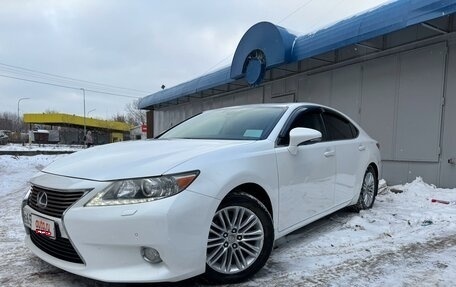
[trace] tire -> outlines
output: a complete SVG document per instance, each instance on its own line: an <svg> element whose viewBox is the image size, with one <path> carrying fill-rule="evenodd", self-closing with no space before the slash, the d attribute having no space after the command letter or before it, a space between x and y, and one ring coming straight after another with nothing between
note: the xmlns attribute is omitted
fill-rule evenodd
<svg viewBox="0 0 456 287"><path fill-rule="evenodd" d="M234 283L239 282L253 275L263 267L269 257L273 246L274 238L274 231L271 216L265 206L258 200L254 197L246 193L240 192L236 192L224 199L218 208L213 218L208 237L207 251L206 256L206 272L203 278L210 283Z"/></svg>
<svg viewBox="0 0 456 287"><path fill-rule="evenodd" d="M373 167L369 166L366 171L364 175L359 197L357 203L353 206L353 210L358 212L362 210L370 209L373 205L378 191L378 180L377 175Z"/></svg>

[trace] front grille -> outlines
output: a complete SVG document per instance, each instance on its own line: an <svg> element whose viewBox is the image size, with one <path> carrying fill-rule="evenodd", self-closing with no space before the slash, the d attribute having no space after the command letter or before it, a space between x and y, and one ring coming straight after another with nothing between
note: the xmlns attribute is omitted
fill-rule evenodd
<svg viewBox="0 0 456 287"><path fill-rule="evenodd" d="M61 218L65 210L82 197L85 191L79 191L67 192L51 190L35 186L32 186L31 192L28 201L28 205L33 209L47 215L59 218ZM47 199L47 204L44 208L38 205L37 198L41 192L45 192Z"/></svg>
<svg viewBox="0 0 456 287"><path fill-rule="evenodd" d="M82 260L79 256L69 240L65 238L58 237L54 240L42 235L38 234L31 230L30 233L31 241L40 249L46 253L52 256L62 260L75 263L84 264Z"/></svg>

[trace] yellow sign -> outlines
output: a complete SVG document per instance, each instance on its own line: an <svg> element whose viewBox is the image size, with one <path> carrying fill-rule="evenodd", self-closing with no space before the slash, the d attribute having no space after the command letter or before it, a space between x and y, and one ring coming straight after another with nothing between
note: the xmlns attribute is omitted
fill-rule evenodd
<svg viewBox="0 0 456 287"><path fill-rule="evenodd" d="M47 114L25 114L23 119L25 123L38 124L63 125L84 126L84 117L74 115L59 113L51 113ZM89 118L85 118L85 125L89 128L108 129L108 130L124 132L129 132L131 128L129 124L122 122L104 120Z"/></svg>

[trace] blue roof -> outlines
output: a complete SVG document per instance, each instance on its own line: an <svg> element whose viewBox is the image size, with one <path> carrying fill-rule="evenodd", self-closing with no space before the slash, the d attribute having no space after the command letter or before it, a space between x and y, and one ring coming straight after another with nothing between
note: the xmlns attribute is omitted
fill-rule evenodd
<svg viewBox="0 0 456 287"><path fill-rule="evenodd" d="M412 25L427 21L456 12L456 0L399 0L382 6L378 8L342 21L329 27L310 34L304 35L298 37L284 28L267 22L261 22L251 27L240 41L233 59L232 65L192 80L147 96L140 101L139 107L144 108L174 100L215 87L233 82L244 76L249 55L248 51L261 50L266 56L265 70L280 65L298 61L328 52L333 50L364 41L405 28ZM274 59L273 63L267 62L269 54ZM265 40L266 35L272 35L269 41Z"/></svg>

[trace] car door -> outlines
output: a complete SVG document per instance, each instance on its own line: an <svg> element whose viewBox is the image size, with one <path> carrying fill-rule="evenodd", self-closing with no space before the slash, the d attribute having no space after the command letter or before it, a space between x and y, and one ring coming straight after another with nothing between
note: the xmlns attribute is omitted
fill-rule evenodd
<svg viewBox="0 0 456 287"><path fill-rule="evenodd" d="M277 160L279 188L279 232L293 226L309 218L327 210L334 205L334 189L336 165L335 158L335 149L333 143L325 141L326 134L321 114L321 109L308 109L297 111L291 116L289 121L282 131L275 148ZM322 133L322 141L307 143L298 146L298 152L294 155L290 153L288 149L289 139L289 131L296 127L303 127L316 129Z"/></svg>
<svg viewBox="0 0 456 287"><path fill-rule="evenodd" d="M335 195L335 204L337 205L346 203L359 193L358 187L364 174L365 165L368 155L365 145L357 139L359 133L356 127L346 118L342 115L332 111L326 110L323 114L324 123L328 134L328 140L334 143L337 155L336 160Z"/></svg>

